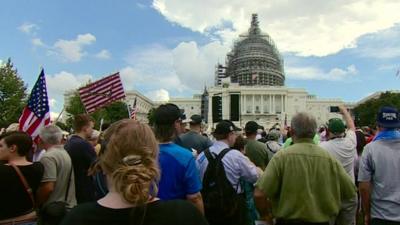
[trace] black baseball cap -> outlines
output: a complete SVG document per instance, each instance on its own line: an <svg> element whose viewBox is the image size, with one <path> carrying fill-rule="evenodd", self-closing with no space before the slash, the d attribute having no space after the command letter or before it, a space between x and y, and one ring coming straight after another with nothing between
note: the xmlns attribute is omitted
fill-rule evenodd
<svg viewBox="0 0 400 225"><path fill-rule="evenodd" d="M246 123L245 127L245 131L248 133L256 133L258 129L261 129L261 126L254 121L250 121Z"/></svg>
<svg viewBox="0 0 400 225"><path fill-rule="evenodd" d="M198 124L202 123L202 116L195 114L196 115L192 115L190 118L190 119L189 123L192 124Z"/></svg>
<svg viewBox="0 0 400 225"><path fill-rule="evenodd" d="M161 105L155 110L154 114L154 118L155 124L173 124L176 120L180 119L181 120L185 120L186 118L183 109L179 109L179 107L174 104L170 103L165 104Z"/></svg>
<svg viewBox="0 0 400 225"><path fill-rule="evenodd" d="M235 126L234 123L228 120L221 120L216 126L214 133L217 134L228 134L233 131L241 131L241 129Z"/></svg>

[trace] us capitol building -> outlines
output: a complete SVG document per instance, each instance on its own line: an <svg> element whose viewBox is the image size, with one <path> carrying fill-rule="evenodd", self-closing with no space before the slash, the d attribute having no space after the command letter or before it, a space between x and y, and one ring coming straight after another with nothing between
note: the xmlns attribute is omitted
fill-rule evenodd
<svg viewBox="0 0 400 225"><path fill-rule="evenodd" d="M250 28L246 34L240 35L233 48L227 55L225 65L217 64L215 70L215 82L213 87L204 88L204 92L193 96L193 98L173 98L168 101L184 109L188 118L194 114L202 115L210 131L220 119L231 119L238 127L243 127L247 121L253 120L267 128L277 123L290 125L291 118L298 112L305 111L314 115L317 120L318 124L324 124L331 118L341 116L329 112L329 107L345 103L339 99L320 99L301 88L291 88L285 87L285 77L283 60L275 44L269 35L261 32L259 25L257 14L253 14ZM147 112L153 107L157 107L161 102L153 102L143 95L136 91L127 92L126 103L132 103L136 97L139 111L136 118L147 121Z"/></svg>

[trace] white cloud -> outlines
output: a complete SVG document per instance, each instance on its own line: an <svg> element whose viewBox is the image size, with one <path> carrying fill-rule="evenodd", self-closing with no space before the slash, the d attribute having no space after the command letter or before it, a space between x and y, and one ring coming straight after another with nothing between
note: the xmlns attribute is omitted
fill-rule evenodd
<svg viewBox="0 0 400 225"><path fill-rule="evenodd" d="M199 32L219 37L226 43L232 44L232 38L236 38L238 34L245 32L249 28L251 13L258 13L262 31L269 33L278 45L280 50L286 52L294 52L305 57L310 55L323 56L336 53L342 49L356 46L356 39L363 35L392 27L395 23L400 22L400 1L386 0L339 0L335 1L303 0L284 1L276 0L267 1L263 0L256 0L245 2L241 0L205 0L201 1L191 0L184 1L176 0L153 0L153 7L170 21ZM226 26L227 22L233 25ZM203 13L207 11L207 16Z"/></svg>
<svg viewBox="0 0 400 225"><path fill-rule="evenodd" d="M65 71L62 71L58 73L53 75L46 75L46 81L49 94L49 97L53 98L57 101L60 102L59 98L63 96L64 92L76 89L86 84L89 80L93 80L93 76L88 74L78 75L73 74Z"/></svg>
<svg viewBox="0 0 400 225"><path fill-rule="evenodd" d="M229 48L220 44L220 43L215 41L207 44L203 46L199 46L194 42L183 42L179 44L176 48L172 50L173 56L174 69L177 75L182 82L184 84L193 89L197 90L201 90L207 82L208 86L209 85L214 83L213 79L214 79L215 66L218 62L222 63L225 61L225 57L229 50Z"/></svg>
<svg viewBox="0 0 400 225"><path fill-rule="evenodd" d="M99 59L105 59L103 60L110 59L111 57L111 53L107 50L104 49L102 50L94 56Z"/></svg>
<svg viewBox="0 0 400 225"><path fill-rule="evenodd" d="M26 22L27 23L23 23L20 27L19 25L18 30L19 30L24 33L29 34L35 35L36 30L40 29L39 28L37 25L32 23Z"/></svg>
<svg viewBox="0 0 400 225"><path fill-rule="evenodd" d="M50 51L50 53L58 55L62 57L65 61L70 62L76 62L80 61L83 56L87 54L83 49L84 46L89 45L95 42L96 41L96 37L89 33L85 33L87 34L82 34L78 35L76 39L72 40L65 40L61 39L55 42L54 47L53 45L53 50Z"/></svg>
<svg viewBox="0 0 400 225"><path fill-rule="evenodd" d="M55 121L58 117L60 113L56 112L50 111L50 115L51 121Z"/></svg>
<svg viewBox="0 0 400 225"><path fill-rule="evenodd" d="M165 89L172 90L170 89L181 91L187 89L187 86L181 82L173 67L173 56L171 50L161 46L157 45L147 47L143 50L133 49L131 54L128 55L125 60L127 61L129 65L121 70L121 76L127 90L134 88L144 87L153 89L167 88Z"/></svg>
<svg viewBox="0 0 400 225"><path fill-rule="evenodd" d="M57 111L61 112L64 102L64 92L74 90L86 84L91 80L94 80L93 76L88 74L82 74L76 75L72 73L64 71L51 75L50 74L46 75L46 80L49 99L49 104L51 111Z"/></svg>
<svg viewBox="0 0 400 225"><path fill-rule="evenodd" d="M41 47L45 47L45 45L41 40L40 38L34 38L32 39L32 43L34 46Z"/></svg>
<svg viewBox="0 0 400 225"><path fill-rule="evenodd" d="M154 101L159 101L164 102L169 101L170 98L169 93L167 90L163 89L159 89L159 90L152 91L145 94L148 97Z"/></svg>
<svg viewBox="0 0 400 225"><path fill-rule="evenodd" d="M56 106L56 105L58 101L56 99L52 98L50 98L49 101L49 105L51 108Z"/></svg>
<svg viewBox="0 0 400 225"><path fill-rule="evenodd" d="M351 65L344 69L340 68L335 68L331 69L327 72L319 68L313 67L286 67L285 71L288 79L299 80L318 80L339 81L344 80L354 76L359 73L358 72L357 68L353 65Z"/></svg>
<svg viewBox="0 0 400 225"><path fill-rule="evenodd" d="M173 49L169 49L165 47L158 45L149 46L143 49L133 49L126 59L129 65L121 70L121 75L124 85L127 90L140 88L148 90L157 90L164 89L170 93L186 96L195 92L201 91L206 83L209 85L213 84L215 64L219 61L221 63L225 61L225 56L229 49L229 47L220 44L219 42L215 41L200 47L196 42L182 42Z"/></svg>

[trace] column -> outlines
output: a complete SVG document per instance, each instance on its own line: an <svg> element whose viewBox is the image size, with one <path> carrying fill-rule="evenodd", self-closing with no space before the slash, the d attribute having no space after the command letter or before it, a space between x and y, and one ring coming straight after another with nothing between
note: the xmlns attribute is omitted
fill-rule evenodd
<svg viewBox="0 0 400 225"><path fill-rule="evenodd" d="M272 114L272 96L273 95L269 94L269 114Z"/></svg>
<svg viewBox="0 0 400 225"><path fill-rule="evenodd" d="M261 111L260 109L262 115L263 113L264 115L264 94L261 94Z"/></svg>
<svg viewBox="0 0 400 225"><path fill-rule="evenodd" d="M284 105L283 101L284 95L281 95L281 113L285 112L284 111L284 106L283 103Z"/></svg>
<svg viewBox="0 0 400 225"><path fill-rule="evenodd" d="M213 128L212 113L212 98L213 94L210 93L209 95L208 106L208 111L207 115L208 119L208 130L211 131L212 126Z"/></svg>
<svg viewBox="0 0 400 225"><path fill-rule="evenodd" d="M254 116L255 112L255 96L253 93L252 98L252 113Z"/></svg>
<svg viewBox="0 0 400 225"><path fill-rule="evenodd" d="M272 108L273 106L272 111L274 115L276 113L275 100L275 95L272 95Z"/></svg>
<svg viewBox="0 0 400 225"><path fill-rule="evenodd" d="M243 95L240 95L240 113L243 114L243 103L244 103L243 99Z"/></svg>
<svg viewBox="0 0 400 225"><path fill-rule="evenodd" d="M284 105L283 103L284 109L285 114L286 112L286 107L287 109L286 105L287 99L286 100L287 96L288 95L284 95Z"/></svg>

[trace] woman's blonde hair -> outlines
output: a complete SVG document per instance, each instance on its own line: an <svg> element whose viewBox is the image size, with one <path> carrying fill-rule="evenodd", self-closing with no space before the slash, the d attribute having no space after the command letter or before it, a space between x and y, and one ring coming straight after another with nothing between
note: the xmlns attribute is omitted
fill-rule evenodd
<svg viewBox="0 0 400 225"><path fill-rule="evenodd" d="M125 119L117 123L111 135L104 154L101 157L99 162L102 169L112 180L112 184L116 192L120 193L127 202L138 205L146 203L152 197L156 197L158 189L157 186L160 174L158 166L158 144L154 135L150 127L135 120Z"/></svg>

